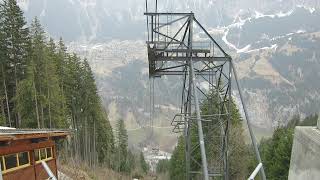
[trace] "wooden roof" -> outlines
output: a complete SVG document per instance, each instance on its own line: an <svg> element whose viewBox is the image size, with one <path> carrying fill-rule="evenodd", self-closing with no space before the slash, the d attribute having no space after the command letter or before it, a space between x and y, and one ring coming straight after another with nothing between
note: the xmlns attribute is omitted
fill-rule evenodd
<svg viewBox="0 0 320 180"><path fill-rule="evenodd" d="M46 138L55 137L59 137L64 138L69 135L70 135L70 130L66 130L50 129L1 129L0 127L0 142L3 141L11 141L27 139Z"/></svg>

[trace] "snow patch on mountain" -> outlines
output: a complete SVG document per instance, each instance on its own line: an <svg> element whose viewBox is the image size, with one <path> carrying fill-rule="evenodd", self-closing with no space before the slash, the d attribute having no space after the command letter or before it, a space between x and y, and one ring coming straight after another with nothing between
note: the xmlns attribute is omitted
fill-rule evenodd
<svg viewBox="0 0 320 180"><path fill-rule="evenodd" d="M304 5L297 5L298 8L303 8L309 11L311 13L313 13L317 10L313 7L308 7Z"/></svg>
<svg viewBox="0 0 320 180"><path fill-rule="evenodd" d="M231 48L235 50L238 54L245 53L250 53L255 52L261 50L270 50L274 49L274 50L278 47L277 44L274 44L269 47L268 46L260 48L252 49L250 49L252 45L250 44L249 44L242 48L238 48L238 47L227 40L227 36L229 32L229 28L227 27L225 27L224 35L222 37L223 42L226 44ZM299 31L297 32L296 33L302 33ZM291 35L294 34L294 33L291 33Z"/></svg>
<svg viewBox="0 0 320 180"><path fill-rule="evenodd" d="M281 12L274 14L264 14L257 11L255 11L255 15L254 18L256 19L268 17L273 18L281 18L289 16L294 12L294 9L291 10L286 12L279 11ZM250 19L251 21L251 18Z"/></svg>
<svg viewBox="0 0 320 180"><path fill-rule="evenodd" d="M237 46L231 43L227 40L227 36L229 32L229 29L227 28L222 38L223 42L233 49L236 50L237 53L244 53L248 51L251 47L251 46L250 44L240 49L236 47Z"/></svg>
<svg viewBox="0 0 320 180"><path fill-rule="evenodd" d="M281 11L280 12L275 15L280 18L290 16L294 11L295 10L291 10L285 13Z"/></svg>
<svg viewBox="0 0 320 180"><path fill-rule="evenodd" d="M242 28L242 26L248 22L251 22L253 20L257 20L257 19L269 17L270 18L283 18L289 16L293 13L295 9L289 10L291 11L284 12L280 11L279 13L273 14L264 14L256 10L255 9L254 14L253 16L242 19L241 16L241 15L243 11L244 10L240 9L238 14L234 19L233 23L227 26L227 27L232 28Z"/></svg>
<svg viewBox="0 0 320 180"><path fill-rule="evenodd" d="M268 15L261 13L257 11L255 11L255 15L254 18L256 19L263 18L267 17L274 18L277 16L273 14ZM251 18L248 18L248 20L251 20Z"/></svg>
<svg viewBox="0 0 320 180"><path fill-rule="evenodd" d="M296 31L297 34L306 33L306 30L301 30L303 29Z"/></svg>
<svg viewBox="0 0 320 180"><path fill-rule="evenodd" d="M278 47L277 44L273 44L270 46L261 47L261 48L252 49L250 48L254 46L252 44L248 44L244 46L240 47L230 42L229 42L227 38L230 30L236 28L241 30L246 23L250 23L254 20L260 19L263 18L284 18L290 16L294 13L297 8L303 8L309 10L310 13L313 13L315 10L315 8L309 8L305 6L299 6L299 5L286 12L281 11L277 13L273 14L264 14L256 10L254 11L254 15L249 17L243 18L241 17L241 13L242 15L244 10L240 9L238 15L234 18L233 23L227 26L221 27L219 27L210 31L216 34L219 33L223 34L222 39L223 42L238 53L249 53L261 50L275 49ZM265 34L266 35L262 37L264 40L268 40L271 42L281 38L283 38L297 34L306 33L306 30L302 29L300 29L293 32L287 33L288 34L273 37L269 37L269 36ZM257 41L258 44L261 41ZM223 33L220 32L223 31Z"/></svg>
<svg viewBox="0 0 320 180"><path fill-rule="evenodd" d="M284 35L278 36L276 36L270 39L270 41L274 41L284 38L288 38L288 40L291 40L293 35L302 34L307 33L307 31L302 29L301 29L299 30L298 30L294 32L288 33Z"/></svg>
<svg viewBox="0 0 320 180"><path fill-rule="evenodd" d="M248 53L257 52L261 50L275 50L279 47L278 46L277 44L274 44L269 47L268 46L266 47L259 48L245 51L244 53Z"/></svg>

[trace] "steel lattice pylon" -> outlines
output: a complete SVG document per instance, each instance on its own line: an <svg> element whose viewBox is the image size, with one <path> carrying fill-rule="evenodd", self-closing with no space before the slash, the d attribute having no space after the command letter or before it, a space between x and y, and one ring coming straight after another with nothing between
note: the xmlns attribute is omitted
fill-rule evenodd
<svg viewBox="0 0 320 180"><path fill-rule="evenodd" d="M193 13L154 13L146 12L148 28L148 35L147 46L148 50L149 72L150 77L159 77L163 75L174 75L181 76L183 80L183 84L181 110L173 119L172 123L174 132L183 133L185 138L186 170L186 178L187 180L199 177L206 180L211 179L228 179L229 172L228 161L228 141L229 127L231 119L230 111L231 107L231 77L233 65L231 57L226 53L203 27L195 17ZM208 109L206 113L200 110L200 106L205 104ZM196 132L198 139L194 139L190 136L191 132ZM255 144L258 159L261 163L259 153ZM210 148L208 141L215 145Z"/></svg>

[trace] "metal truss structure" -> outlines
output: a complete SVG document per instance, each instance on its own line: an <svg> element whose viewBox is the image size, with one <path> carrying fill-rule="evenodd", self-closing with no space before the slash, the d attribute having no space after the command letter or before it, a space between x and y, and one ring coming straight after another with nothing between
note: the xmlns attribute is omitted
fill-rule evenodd
<svg viewBox="0 0 320 180"><path fill-rule="evenodd" d="M228 152L229 132L231 120L231 77L233 66L232 59L219 45L209 33L199 22L195 17L193 13L161 13L155 12L146 12L148 28L148 38L147 43L149 67L149 75L151 78L158 77L165 75L172 75L181 76L183 86L181 100L181 112L174 117L172 123L174 132L183 133L185 138L186 179L229 179L229 156ZM250 126L249 127L250 132L259 162L261 162L260 156ZM190 134L196 134L196 139ZM264 172L262 167L262 176L264 176Z"/></svg>

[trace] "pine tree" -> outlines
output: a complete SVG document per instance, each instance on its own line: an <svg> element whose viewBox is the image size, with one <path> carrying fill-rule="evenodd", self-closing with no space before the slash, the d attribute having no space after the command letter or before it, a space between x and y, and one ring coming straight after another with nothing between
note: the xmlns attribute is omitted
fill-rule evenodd
<svg viewBox="0 0 320 180"><path fill-rule="evenodd" d="M52 128L63 128L67 127L68 122L66 121L65 112L66 111L65 106L65 99L60 86L59 85L59 77L57 72L57 68L56 61L57 63L58 56L56 53L56 46L52 38L50 40L45 50L46 50L45 76L46 87L47 93L46 91L47 100L46 109L49 122L47 122L47 127Z"/></svg>
<svg viewBox="0 0 320 180"><path fill-rule="evenodd" d="M132 169L132 164L129 162L133 162L132 159L133 154L129 151L128 150L128 137L124 122L124 120L123 119L119 119L117 122L116 127L117 148L118 157L117 161L118 159L117 167L119 172L121 172L130 173Z"/></svg>
<svg viewBox="0 0 320 180"><path fill-rule="evenodd" d="M12 122L12 116L15 120L15 126L20 127L21 119L19 111L12 112L17 102L14 99L17 93L17 87L19 82L24 78L26 67L26 60L28 48L28 28L26 28L26 23L23 16L23 13L17 4L16 0L4 0L1 5L1 9L3 17L3 25L2 29L5 37L4 44L6 48L5 55L6 60L7 58L7 67L3 67L8 71L3 72L6 81L5 81L4 85L7 92L7 99L9 102L7 109L9 113L11 118L10 119L8 114L9 124L13 123Z"/></svg>
<svg viewBox="0 0 320 180"><path fill-rule="evenodd" d="M38 105L38 98L35 81L35 65L33 61L28 62L27 72L26 70L27 78L23 80L19 83L17 90L18 89L16 97L15 96L17 103L16 109L21 113L21 118L22 116L23 120L21 124L22 127L35 128L40 128L40 121Z"/></svg>
<svg viewBox="0 0 320 180"><path fill-rule="evenodd" d="M72 123L69 121L71 118L70 111L68 111L67 104L66 105L67 96L65 92L65 81L67 76L66 72L68 55L67 52L67 48L66 48L62 39L63 38L60 38L57 46L56 47L56 58L54 58L54 63L56 67L56 72L60 89L61 97L63 98L61 104L63 111L63 116L67 122L67 124L68 124Z"/></svg>
<svg viewBox="0 0 320 180"><path fill-rule="evenodd" d="M149 166L145 160L144 155L141 151L140 156L140 162L141 168L144 173L147 173L149 170Z"/></svg>
<svg viewBox="0 0 320 180"><path fill-rule="evenodd" d="M38 19L36 17L32 23L30 28L31 44L27 64L26 78L19 83L18 86L17 96L15 98L17 103L16 110L20 112L21 116L25 122L22 122L22 127L53 128L65 128L68 123L65 119L64 115L65 115L64 97L59 86L57 71L55 62L58 57L56 50L56 46L52 39L47 43L47 37Z"/></svg>
<svg viewBox="0 0 320 180"><path fill-rule="evenodd" d="M60 38L57 47L57 59L56 57L55 62L58 78L59 84L61 91L61 92L64 96L64 91L65 87L64 87L66 75L67 57L67 48L66 48L64 43L62 39L63 38Z"/></svg>
<svg viewBox="0 0 320 180"><path fill-rule="evenodd" d="M273 180L283 179L287 179L289 171L291 155L293 140L294 136L293 135L295 126L315 126L317 122L318 115L314 114L316 115L311 115L307 117L302 121L298 115L293 117L286 126L277 127L273 134L271 138L263 139L261 140L259 148L260 150L262 160L265 168L266 174L268 179ZM257 163L255 159L252 160L251 171L255 167Z"/></svg>
<svg viewBox="0 0 320 180"><path fill-rule="evenodd" d="M7 63L5 55L5 51L6 49L4 45L5 39L5 35L3 31L4 25L3 7L0 3L0 99L1 113L0 117L1 125L6 125L8 119L9 119L8 122L10 122L10 110L7 109L9 108L8 103L7 93L6 86L7 88L6 83L5 70L7 67ZM6 109L9 110L6 113ZM8 118L7 117L8 114Z"/></svg>
<svg viewBox="0 0 320 180"><path fill-rule="evenodd" d="M46 46L45 41L45 33L40 24L39 20L36 17L31 24L31 29L30 33L31 39L30 52L28 58L28 69L26 73L27 78L20 83L18 87L18 91L16 99L18 103L17 104L17 110L22 113L22 118L28 122L23 122L23 126L28 127L35 127L39 128L44 127L44 114L43 107L46 101L44 94L44 71L45 67L44 66L46 58L45 55L45 50ZM32 122L33 118L37 122ZM31 101L34 104L30 104Z"/></svg>
<svg viewBox="0 0 320 180"><path fill-rule="evenodd" d="M46 41L45 43L46 38L45 33L38 19L36 18L32 21L31 28L30 28L32 44L31 61L33 61L34 65L34 75L35 73L34 79L35 89L37 94L36 98L38 103L38 110L39 122L38 127L40 127L44 128L45 126L45 118L44 109L46 105L47 101L48 102L46 94L46 72L45 74L47 61L46 56Z"/></svg>
<svg viewBox="0 0 320 180"><path fill-rule="evenodd" d="M156 171L158 174L161 173L165 173L169 172L170 160L166 159L162 159L164 160L159 160L157 164Z"/></svg>
<svg viewBox="0 0 320 180"><path fill-rule="evenodd" d="M169 175L171 180L181 179L185 179L186 178L185 175L185 149L184 151L185 146L184 139L181 135L178 140L178 143L173 152L170 161L170 166Z"/></svg>
<svg viewBox="0 0 320 180"><path fill-rule="evenodd" d="M86 161L89 164L94 166L99 163L111 166L113 161L112 156L114 149L114 142L112 129L106 114L103 109L95 82L94 76L90 67L86 60L82 60L75 54L70 55L66 54L66 58L64 60L64 55L66 52L61 39L58 48L57 64L65 64L65 66L56 65L59 79L60 79L60 86L65 97L67 110L66 115L71 117L71 127L77 130L77 132L74 136L72 150L79 160L79 158Z"/></svg>
<svg viewBox="0 0 320 180"><path fill-rule="evenodd" d="M233 101L231 103L231 123L229 131L229 165L230 179L244 179L247 174L249 164L249 160L248 150L244 140L242 125L240 122L241 118L239 111ZM185 174L185 152L184 138L181 136L171 158L170 163L171 164L169 172L171 179L184 178ZM205 149L206 147L207 158L210 167L210 163L219 161L220 152L219 145L220 141L216 138L220 133L220 131L210 131L212 127L212 122L203 122L203 128L204 134L207 134L206 139L207 139ZM216 93L212 93L208 95L208 99L202 103L201 110L202 115L205 115L219 113L219 98ZM198 132L196 126L191 126L190 133L191 145L195 146L198 142ZM201 158L200 149L196 149L192 154L195 161L201 162ZM199 165L194 161L190 162L191 169L196 170L201 170ZM221 118L226 120L226 116Z"/></svg>
<svg viewBox="0 0 320 180"><path fill-rule="evenodd" d="M113 161L112 156L113 153L115 153L114 139L111 125L107 117L107 113L103 110L102 106L100 103L98 110L97 108L98 112L99 110L97 122L93 122L96 124L95 137L96 147L98 155L99 163L103 164L104 163L108 165L108 166L112 166Z"/></svg>
<svg viewBox="0 0 320 180"><path fill-rule="evenodd" d="M84 161L90 166L102 165L113 166L115 152L113 131L99 96L93 73L87 60L83 60L75 54L69 54L62 40L56 45L53 39L49 40L37 17L32 21L29 33L23 18L22 12L17 5L15 0L5 0L0 3L0 91L0 106L1 110L0 119L0 124L12 126L32 128L70 128L74 129L76 133L73 137L71 149L72 156L79 160ZM126 147L125 153L126 157L123 169L129 172L133 166L134 156ZM127 146L128 142L126 135L126 141L122 141L122 146Z"/></svg>
<svg viewBox="0 0 320 180"><path fill-rule="evenodd" d="M125 127L124 121L123 119L119 119L117 122L116 127L116 144L117 142L116 160L117 161L116 168L119 172L123 172L129 174L133 170L136 160L134 155L128 148L128 136L127 131Z"/></svg>
<svg viewBox="0 0 320 180"><path fill-rule="evenodd" d="M84 144L80 142L80 137L82 132L81 119L80 113L81 107L80 101L82 98L80 94L81 89L80 86L82 76L81 71L81 65L80 58L77 57L75 53L71 55L67 55L64 78L65 80L63 84L64 90L64 95L66 99L66 104L67 112L70 116L70 120L71 128L76 130L77 133L73 136L72 143L72 151L75 156L76 160L77 159L83 160L84 159L84 155L83 155L81 146Z"/></svg>
<svg viewBox="0 0 320 180"><path fill-rule="evenodd" d="M111 126L106 113L103 109L102 104L100 99L95 81L94 76L87 60L85 59L83 62L83 74L84 76L82 81L85 85L85 90L82 95L84 102L83 111L87 121L88 121L88 124L92 124L92 120L96 120L97 130L97 146L101 149L106 149L102 152L98 152L99 158L105 162L109 165L111 165L111 159L110 155L114 148L114 142L112 130Z"/></svg>

